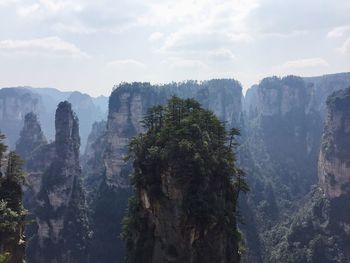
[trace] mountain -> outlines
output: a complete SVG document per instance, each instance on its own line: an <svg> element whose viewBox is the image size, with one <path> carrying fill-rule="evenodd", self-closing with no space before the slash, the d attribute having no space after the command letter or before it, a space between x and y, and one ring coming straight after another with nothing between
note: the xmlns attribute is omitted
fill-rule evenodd
<svg viewBox="0 0 350 263"><path fill-rule="evenodd" d="M23 120L25 115L30 112L35 112L37 115L40 111L44 119L46 113L44 104L41 96L25 88L4 88L0 90L0 128L1 132L7 136L8 143L10 147L14 147L15 143L18 139L19 133L23 125Z"/></svg>
<svg viewBox="0 0 350 263"><path fill-rule="evenodd" d="M129 211L123 222L124 226L123 236L126 241L126 262L238 262L240 257L238 249L240 236L238 232L236 223L237 219L236 209L239 190L238 177L241 171L236 167L231 146L224 143L229 135L224 126L212 112L203 109L197 101L189 99L183 100L173 96L164 107L156 106L148 111L143 120L147 131L133 139L130 144L130 157L133 162L134 172L132 176L132 181L136 191L129 203Z"/></svg>
<svg viewBox="0 0 350 263"><path fill-rule="evenodd" d="M337 263L350 257L341 249L345 236L337 224L330 224L334 215L341 216L343 203L349 197L342 193L347 191L347 162L342 161L349 155L341 146L347 146L346 110L342 116L335 102L326 103L328 95L350 86L350 72L319 77L305 78L294 76L266 78L242 95L242 88L238 81L231 79L213 80L200 82L194 81L156 85L148 83L123 83L115 87L109 99L107 121L91 122L96 118L93 98L80 93L69 93L71 107L84 116L94 117L80 122L86 130L89 125L93 128L87 139L86 150L80 152L82 171L76 172L76 177L82 180L80 188L84 190L79 196L81 203L86 196L90 229L88 241L83 245L91 262L124 262L125 245L120 238L122 231L121 222L127 208L129 198L133 193L130 176L133 170L132 162L125 160L129 153L128 145L133 137L147 130L141 121L151 106L163 105L174 95L184 99L191 98L197 100L204 108L212 111L224 124L226 129L239 128L242 134L237 140L237 165L245 171L250 189L248 194L240 196L237 211L239 215L238 226L246 247L241 262L315 262L317 255L326 256L317 252L319 241L330 254L340 252ZM17 123L23 121L23 112L32 111L39 114L36 120L28 117L28 123L24 125L23 137L17 145L35 149L21 152L26 160L25 167L29 173L24 198L35 218L39 216L43 204L50 213L51 206L42 193L47 188L52 190L52 195L59 194L44 183L50 168L57 158L55 143L46 143L36 122L43 123L40 117L46 109L42 98L27 89L20 89L13 96L4 96L6 108L2 116L12 109L19 117ZM334 251L328 249L331 243L323 241L332 237L340 238ZM28 94L28 106L22 108L19 94ZM346 95L339 94L331 97L328 101L339 101ZM55 238L54 230L48 236L52 243ZM30 246L27 250L28 255L37 248ZM30 226L28 231L35 234L36 228ZM340 197L339 202L333 202L333 196ZM79 165L80 160L72 157L73 161ZM78 210L85 219L84 209ZM69 202L69 197L65 195L64 202ZM321 241L312 237L322 236ZM345 226L347 221L338 221ZM59 178L66 178L59 172ZM14 108L6 105L19 105ZM328 112L334 112L330 118Z"/></svg>
<svg viewBox="0 0 350 263"><path fill-rule="evenodd" d="M300 209L289 218L284 224L279 226L274 229L271 241L276 248L271 254L270 260L274 262L348 262L350 257L350 236L349 229L350 219L349 215L350 179L350 124L349 120L350 112L350 88L333 93L327 100L327 107L326 122L322 139L322 145L319 158L318 167L319 181L318 186L313 189Z"/></svg>
<svg viewBox="0 0 350 263"><path fill-rule="evenodd" d="M333 91L346 88L350 80L350 73L337 74L311 78L302 78L294 76L288 76L283 78L273 77L265 78L257 85L248 90L244 102L244 111L246 130L246 137L242 145L242 149L247 149L248 153L240 155L243 159L242 166L248 175L248 181L251 191L247 199L242 201L242 208L243 220L257 227L251 227L247 224L240 226L247 237L248 252L245 258L246 262L270 262L269 254L271 253L270 237L272 229L277 225L282 224L300 207L300 203L309 193L312 188L318 181L318 162L325 117L326 96L330 95ZM260 255L256 255L257 250Z"/></svg>
<svg viewBox="0 0 350 263"><path fill-rule="evenodd" d="M27 158L26 164L30 180L26 192L34 194L31 198L27 198L27 204L36 222L29 233L29 245L27 249L27 255L30 262L86 262L87 258L86 250L87 244L88 226L85 196L82 186L82 179L81 168L79 162L79 155L80 141L78 120L75 114L72 110L71 104L66 101L59 103L55 116L55 128L56 130L55 141L47 146L44 142L40 148L36 146L32 148L31 157ZM23 149L27 146L26 152L30 152L31 144L24 144L26 134L23 132L34 126L39 127L31 115L27 115L25 126L18 144L19 149ZM38 133L39 129L37 127L32 134ZM31 136L36 138L39 136Z"/></svg>
<svg viewBox="0 0 350 263"><path fill-rule="evenodd" d="M146 83L125 83L116 87L109 98L109 111L106 130L96 141L94 152L90 153L92 158L86 160L88 164L94 163L94 159L99 161L89 170L85 177L86 181L96 180L101 182L95 193L90 193L94 196L92 221L94 235L92 243L94 248L92 259L97 259L101 262L109 262L115 258L119 262L123 262L123 244L119 237L122 230L120 225L131 193L129 177L132 167L130 162L124 162L128 152L128 145L132 137L145 130L141 122L149 107L159 104L164 104L173 94L183 98L196 98L215 112L219 116L228 120L227 127L230 128L241 123L242 112L240 110L242 102L242 87L236 80L214 80L203 82L198 82L192 81L180 83L173 83L159 86Z"/></svg>
<svg viewBox="0 0 350 263"><path fill-rule="evenodd" d="M7 137L10 147L14 148L24 121L24 116L31 111L37 115L43 130L49 140L53 140L55 133L53 122L56 108L59 102L66 100L72 103L74 110L76 111L81 123L82 152L84 150L89 132L93 123L106 118L107 99L105 97L93 98L86 94L78 92L63 92L53 88L13 87L15 88L4 88L0 89L0 128Z"/></svg>

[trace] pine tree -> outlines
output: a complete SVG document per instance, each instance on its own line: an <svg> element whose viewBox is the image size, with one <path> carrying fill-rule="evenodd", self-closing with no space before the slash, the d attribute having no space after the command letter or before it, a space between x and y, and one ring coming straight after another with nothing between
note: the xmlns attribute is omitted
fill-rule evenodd
<svg viewBox="0 0 350 263"><path fill-rule="evenodd" d="M24 180L24 173L22 169L22 162L19 156L13 152L7 153L7 146L2 142L5 138L4 134L0 134L0 262L13 263L18 263L23 262L25 251L24 235L23 237L24 227L25 211L22 204L22 187Z"/></svg>
<svg viewBox="0 0 350 263"><path fill-rule="evenodd" d="M234 150L236 145L235 136L239 135L239 131L234 129L229 132L225 130L224 124L211 112L202 108L198 102L192 99L181 99L173 96L165 107L159 106L151 108L147 113L143 122L147 132L136 137L130 143L130 158L133 162L132 182L136 192L130 201L128 214L124 220L124 230L123 237L126 242L127 250L127 262L150 262L157 258L156 262L170 258L187 262L213 262L214 258L221 262L237 262L239 235L236 225L236 207L239 192L248 190L243 171L236 167ZM182 240L187 246L181 249L182 244L173 244L174 240ZM177 196L181 196L181 201L171 196L171 192L177 192ZM165 227L167 232L158 230L166 225L174 227ZM191 233L198 233L195 238Z"/></svg>

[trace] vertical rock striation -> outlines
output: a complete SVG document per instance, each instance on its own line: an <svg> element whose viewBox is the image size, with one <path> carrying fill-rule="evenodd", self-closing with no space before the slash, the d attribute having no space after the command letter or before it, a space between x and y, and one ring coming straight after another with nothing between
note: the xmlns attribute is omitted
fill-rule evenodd
<svg viewBox="0 0 350 263"><path fill-rule="evenodd" d="M85 202L85 197L82 188L81 168L79 162L79 151L80 143L78 119L72 110L71 104L65 101L60 103L56 111L55 122L56 133L54 145L54 156L48 169L43 173L41 186L38 195L38 201L39 205L35 211L37 227L37 233L32 237L30 251L30 258L32 262L87 262L87 256L86 252L88 229Z"/></svg>
<svg viewBox="0 0 350 263"><path fill-rule="evenodd" d="M23 160L28 160L30 157L32 152L44 145L48 143L41 129L41 127L38 121L37 115L32 112L29 113L24 116L24 124L22 129L20 133L20 137L16 144L16 152L20 155Z"/></svg>
<svg viewBox="0 0 350 263"><path fill-rule="evenodd" d="M203 82L190 81L181 83L175 83L158 86L147 83L124 83L115 88L109 99L109 111L106 132L95 141L96 148L90 158L86 158L86 163L94 163L93 156L103 156L102 161L97 163L91 170L86 172L86 176L101 182L95 194L93 221L94 235L93 242L93 258L102 262L111 262L113 259L123 263L123 245L119 237L121 229L117 222L121 222L125 210L127 206L127 200L130 195L130 188L129 175L132 168L130 162L124 162L128 152L128 145L131 138L144 130L141 120L151 106L158 104L164 104L171 96L176 95L182 98L194 98L213 111L219 116L222 121L226 121L228 128L240 126L242 119L241 105L242 101L242 87L236 80L212 80Z"/></svg>
<svg viewBox="0 0 350 263"><path fill-rule="evenodd" d="M350 193L350 88L338 91L329 96L327 100L327 115L326 122L322 139L322 144L319 159L319 187L314 188L299 211L291 216L285 223L278 226L272 231L270 236L272 243L270 246L276 247L274 251L269 252L270 256L266 261L273 262L293 262L297 263L308 262L343 262L345 263L350 261L350 202L349 204Z"/></svg>
<svg viewBox="0 0 350 263"><path fill-rule="evenodd" d="M44 111L44 107L40 96L24 88L4 88L0 90L0 127L1 131L6 135L9 142L9 146L14 148L16 142L19 137L19 133L23 124L24 118L27 113L32 112L36 113Z"/></svg>
<svg viewBox="0 0 350 263"><path fill-rule="evenodd" d="M128 215L124 222L125 226L124 237L127 242L127 262L151 262L155 263L166 262L223 262L239 262L238 245L239 236L236 227L236 202L239 189L235 187L235 175L240 171L235 165L231 147L225 145L226 133L224 127L212 113L203 109L195 100L182 100L174 96L165 107L158 106L149 111L144 121L148 128L147 132L134 138L130 146L130 154L133 161L134 170L132 180L135 187L135 194L130 203Z"/></svg>
<svg viewBox="0 0 350 263"><path fill-rule="evenodd" d="M350 195L350 88L333 93L333 95L328 98L327 103L328 112L326 121L319 161L319 176L320 184L327 196L331 199L338 198L346 195Z"/></svg>

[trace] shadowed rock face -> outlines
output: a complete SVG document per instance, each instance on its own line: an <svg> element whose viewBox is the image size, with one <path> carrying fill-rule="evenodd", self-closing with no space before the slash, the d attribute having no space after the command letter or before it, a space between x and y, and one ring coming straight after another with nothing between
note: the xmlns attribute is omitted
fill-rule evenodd
<svg viewBox="0 0 350 263"><path fill-rule="evenodd" d="M320 184L327 196L331 199L341 197L346 195L350 195L350 88L333 93L334 94L327 99L327 115L319 161L319 176Z"/></svg>
<svg viewBox="0 0 350 263"><path fill-rule="evenodd" d="M65 101L59 104L56 113L55 122L56 132L55 141L53 145L53 157L48 168L43 172L35 213L37 229L32 238L28 250L28 257L31 262L86 262L86 238L88 233L85 206L85 199L81 183L81 170L79 162L79 150L80 144L78 120L71 108L71 104Z"/></svg>
<svg viewBox="0 0 350 263"><path fill-rule="evenodd" d="M144 130L141 121L148 108L157 104L164 104L173 94L182 98L194 98L200 102L204 107L211 110L223 121L225 121L228 128L235 127L241 127L242 121L242 89L240 84L236 80L227 79L225 80L212 80L201 83L195 82L186 82L178 84L169 84L161 86L153 86L148 83L130 83L123 84L116 88L112 93L109 102L109 113L108 117L106 139L107 137L105 161L106 171L105 175L108 184L123 188L129 187L128 176L130 169L130 165L125 163L124 158L127 153L127 147L130 138Z"/></svg>
<svg viewBox="0 0 350 263"><path fill-rule="evenodd" d="M14 147L17 140L19 136L19 132L23 124L24 118L27 113L32 112L36 113L44 111L44 107L41 100L40 96L24 88L4 88L0 90L0 126L1 132L5 134L9 142L10 148Z"/></svg>
<svg viewBox="0 0 350 263"><path fill-rule="evenodd" d="M82 157L82 163L84 180L84 184L87 191L93 193L98 187L102 181L104 169L103 163L105 139L106 127L107 124L106 121L100 121L93 124L92 130L88 138L86 147L84 155Z"/></svg>
<svg viewBox="0 0 350 263"><path fill-rule="evenodd" d="M127 200L130 194L130 188L129 175L131 171L131 163L124 160L128 153L128 145L131 138L144 130L141 121L148 108L157 104L164 104L173 94L182 98L195 98L205 107L211 109L223 121L227 121L227 127L240 126L242 119L241 113L242 93L241 85L236 80L213 80L201 83L192 81L176 84L170 84L159 86L146 83L124 83L114 89L109 100L109 111L106 132L95 141L95 154L91 154L91 158L86 155L85 162L93 164L95 156L102 156L101 161L92 166L93 169L86 173L86 181L95 180L101 182L97 190L96 197L94 219L94 245L93 258L102 262L110 262L115 259L123 262L123 254L122 243L118 237L121 232L119 224L121 221L127 206ZM112 225L109 232L105 231L106 225Z"/></svg>
<svg viewBox="0 0 350 263"><path fill-rule="evenodd" d="M47 141L42 131L36 115L33 112L26 114L24 121L24 125L20 134L20 137L16 144L16 152L20 155L22 159L27 160L30 158L31 153L43 145L47 144Z"/></svg>
<svg viewBox="0 0 350 263"><path fill-rule="evenodd" d="M326 103L327 107L326 122L323 134L318 166L319 170L319 185L312 190L310 194L304 199L307 201L282 224L275 227L271 232L270 241L269 246L276 248L269 253L268 262L322 262L326 263L331 262L349 262L350 256L350 205L349 201L350 195L350 88L338 91L329 96Z"/></svg>
<svg viewBox="0 0 350 263"><path fill-rule="evenodd" d="M252 190L247 197L247 204L242 203L243 221L247 222L241 227L246 231L248 250L247 262L262 262L254 258L249 258L251 252L262 250L262 254L271 254L270 245L266 244L273 229L284 218L286 212L298 210L300 206L299 200L309 192L312 185L318 183L318 164L322 134L326 112L326 100L331 93L337 90L347 88L350 84L350 73L345 73L309 78L301 78L293 76L281 78L273 77L262 80L260 84L253 87L247 91L243 106L247 135L243 147L246 147L251 154L251 158L241 150L238 157L243 159L243 166L248 175L247 179ZM257 227L256 231L259 235L255 234L254 227L247 227L249 224ZM256 244L256 240L260 240L262 245ZM271 262L268 258L262 261ZM294 217L288 213L287 217Z"/></svg>

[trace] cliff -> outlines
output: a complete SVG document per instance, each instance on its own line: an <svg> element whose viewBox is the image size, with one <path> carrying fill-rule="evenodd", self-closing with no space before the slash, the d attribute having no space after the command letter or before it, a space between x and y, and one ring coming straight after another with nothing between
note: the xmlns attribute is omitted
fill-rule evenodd
<svg viewBox="0 0 350 263"><path fill-rule="evenodd" d="M258 254L251 258L257 251L261 258L265 253L269 254L272 246L267 244L269 234L276 225L283 223L300 207L300 202L310 190L312 185L318 183L318 162L326 109L326 98L335 90L346 88L350 80L350 73L345 73L309 78L303 78L292 76L282 78L272 77L263 79L259 85L255 85L247 91L243 104L246 135L239 152L240 164L248 174L248 181L252 191L247 197L242 199L242 210L244 224L241 226L247 238L248 251L247 258L243 258L243 262L261 262ZM248 224L256 227L247 227Z"/></svg>
<svg viewBox="0 0 350 263"><path fill-rule="evenodd" d="M32 112L25 115L24 120L24 124L22 129L20 133L20 137L16 144L16 152L20 155L23 160L30 158L31 153L43 145L47 144L47 141L41 129L41 127L37 119L37 115Z"/></svg>
<svg viewBox="0 0 350 263"><path fill-rule="evenodd" d="M148 108L157 104L164 104L173 94L182 98L195 98L206 108L211 110L223 121L227 122L229 127L237 126L240 127L242 119L242 89L239 83L234 80L212 80L201 83L193 82L187 82L176 84L168 84L160 86L153 86L148 83L126 83L115 88L111 95L109 102L109 111L107 125L107 145L105 158L106 162L106 179L108 184L123 188L130 186L127 178L131 167L123 161L127 151L127 146L130 138L143 131L141 121Z"/></svg>
<svg viewBox="0 0 350 263"><path fill-rule="evenodd" d="M116 259L122 262L123 258L123 245L119 237L122 228L114 222L121 222L130 194L130 186L129 175L132 169L130 162L124 162L128 152L128 145L131 138L144 130L141 121L148 108L157 104L164 104L173 94L183 98L195 98L212 110L224 121L228 122L227 127L240 126L241 120L242 87L236 80L211 80L213 81L198 82L192 81L162 85L151 85L147 83L124 83L116 87L109 98L109 109L106 132L98 138L94 144L94 150L91 154L92 158L86 159L87 167L84 173L87 181L91 179L101 182L94 195L93 218L94 237L92 242L94 247L93 258L105 263ZM103 160L94 164L94 155Z"/></svg>
<svg viewBox="0 0 350 263"><path fill-rule="evenodd" d="M349 184L350 180L350 123L349 119L350 113L350 88L338 91L329 96L327 100L327 114L326 122L322 139L322 145L318 164L319 170L319 186L313 189L310 195L305 198L305 202L301 203L302 208L290 215L290 219L275 228L270 234L271 247L275 247L275 251L270 252L270 257L266 259L271 262L349 262L350 258L350 217L348 212L350 208L349 202L350 192Z"/></svg>
<svg viewBox="0 0 350 263"><path fill-rule="evenodd" d="M235 262L239 262L238 246L239 236L236 225L236 202L239 189L233 184L239 171L235 166L234 158L230 147L223 145L226 137L225 128L211 112L204 110L195 100L183 100L173 97L165 107L158 106L149 110L144 120L147 132L133 139L130 145L130 156L133 161L134 170L132 180L135 187L135 194L129 205L129 212L124 221L125 230L123 234L127 247L127 262Z"/></svg>
<svg viewBox="0 0 350 263"><path fill-rule="evenodd" d="M15 144L19 137L20 130L23 128L24 118L27 113L32 112L36 115L41 124L43 130L49 140L53 140L55 135L54 122L55 111L59 101L68 100L72 105L73 109L76 113L81 121L81 141L82 148L84 148L92 125L95 121L99 121L106 118L107 99L102 96L98 98L93 98L88 95L77 92L64 92L51 88L14 87L12 88L4 88L0 89L0 127L2 131L6 136L11 148L14 148Z"/></svg>
<svg viewBox="0 0 350 263"><path fill-rule="evenodd" d="M90 131L94 122L99 121L106 118L105 113L98 107L94 104L93 99L88 95L76 91L71 93L67 100L67 101L71 103L73 109L79 118L79 122L80 132L82 151L84 151ZM107 107L107 101L105 101L106 105Z"/></svg>
<svg viewBox="0 0 350 263"><path fill-rule="evenodd" d="M85 202L85 195L82 188L82 180L81 169L79 163L79 151L80 143L78 119L72 110L71 105L66 101L60 103L56 111L55 120L55 124L56 132L54 146L54 155L47 170L43 172L40 188L38 195L38 205L35 210L37 232L31 237L28 255L30 262L87 262L87 256L86 252L88 229Z"/></svg>
<svg viewBox="0 0 350 263"><path fill-rule="evenodd" d="M9 147L13 148L19 136L19 133L23 125L24 118L27 113L32 112L36 113L44 111L44 107L40 96L24 88L4 88L0 90L0 126L1 132L5 134L9 143Z"/></svg>
<svg viewBox="0 0 350 263"><path fill-rule="evenodd" d="M327 196L332 199L341 197L350 194L350 88L336 92L327 99L327 108L328 108L325 128L322 140L322 144L319 161L319 176L320 184Z"/></svg>
<svg viewBox="0 0 350 263"><path fill-rule="evenodd" d="M84 184L87 191L93 195L96 191L98 187L102 182L102 175L104 172L104 164L103 166L104 158L104 152L106 143L105 140L106 127L107 125L106 121L100 121L93 124L91 132L88 137L84 155L82 157L82 163L84 180Z"/></svg>

